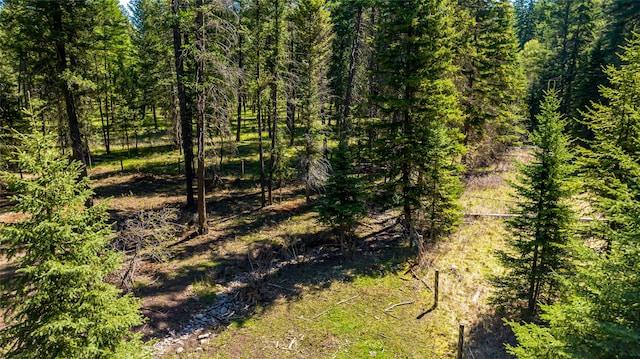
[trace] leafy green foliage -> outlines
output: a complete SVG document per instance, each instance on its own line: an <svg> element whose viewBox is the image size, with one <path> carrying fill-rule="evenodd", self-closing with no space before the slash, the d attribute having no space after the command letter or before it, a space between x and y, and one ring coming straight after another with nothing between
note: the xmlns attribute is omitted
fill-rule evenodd
<svg viewBox="0 0 640 359"><path fill-rule="evenodd" d="M495 280L498 291L495 299L514 309L524 309L525 317L534 317L538 311L538 303L554 301L557 289L557 275L567 274L571 269L568 265L568 246L572 238L573 213L568 201L575 189L571 184L570 176L574 167L569 164L572 158L569 148L569 139L563 132L565 123L558 111L559 103L556 91L548 91L541 106L541 113L537 116L538 128L533 132L531 139L536 148L533 155L535 159L529 164L520 166L520 174L512 185L520 202L513 210L517 216L507 222L511 236L510 241L511 252L503 251L498 253L502 262L508 270L506 274Z"/></svg>
<svg viewBox="0 0 640 359"><path fill-rule="evenodd" d="M332 161L333 172L327 183L327 190L318 209L322 221L331 225L337 231L343 251L347 252L352 251L355 244L356 238L353 232L359 221L366 213L363 198L364 194L360 180L352 175L351 170L352 159L346 141L341 141Z"/></svg>
<svg viewBox="0 0 640 359"><path fill-rule="evenodd" d="M19 165L27 175L25 180L6 172L2 177L16 194L16 210L26 216L15 223L0 226L0 244L8 259L16 264L16 273L0 284L0 303L6 310L7 327L0 332L0 354L6 358L139 358L148 356L137 335L129 332L129 328L142 323L138 300L129 295L122 296L119 290L104 281L105 277L121 265L121 256L107 248L112 235L104 203L86 209L85 202L92 196L87 177L79 178L82 166L79 162L70 162L56 150L51 137L22 136L23 146L16 156Z"/></svg>

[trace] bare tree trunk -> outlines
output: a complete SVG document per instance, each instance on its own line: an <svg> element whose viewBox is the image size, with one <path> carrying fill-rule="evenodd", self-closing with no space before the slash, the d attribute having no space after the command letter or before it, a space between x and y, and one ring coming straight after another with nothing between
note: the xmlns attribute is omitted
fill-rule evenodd
<svg viewBox="0 0 640 359"><path fill-rule="evenodd" d="M69 132L71 141L72 153L74 159L84 164L81 173L81 178L87 176L87 168L86 170L87 160L86 151L82 141L75 98L74 94L68 83L65 80L61 85L61 89L63 94L68 121ZM70 34L68 30L63 28L62 17L62 10L58 2L51 3L54 7L53 15L54 25L54 30L60 35L56 37L55 44L57 59L57 68L58 74L62 74L68 69L67 60L66 44L62 37L65 33L68 41L73 38L73 34Z"/></svg>
<svg viewBox="0 0 640 359"><path fill-rule="evenodd" d="M340 136L351 127L350 119L349 118L351 114L351 107L353 87L356 69L356 56L359 49L359 42L362 12L363 11L362 7L359 7L357 12L354 37L352 43L350 57L349 69L345 97L343 107L343 116L341 126L339 126Z"/></svg>
<svg viewBox="0 0 640 359"><path fill-rule="evenodd" d="M538 245L535 245L534 248L531 271L529 280L528 301L527 314L532 318L535 316L537 300L537 297L535 289L538 282L538 260L539 250Z"/></svg>
<svg viewBox="0 0 640 359"><path fill-rule="evenodd" d="M185 166L186 194L187 196L186 207L192 209L195 207L195 203L193 187L193 181L194 177L193 170L193 150L192 127L191 119L187 118L186 94L183 81L184 71L182 44L180 29L178 24L173 25L173 37L174 55L176 66L176 74L178 93L180 119L182 134L182 144ZM174 16L177 16L181 6L180 0L172 0L172 11Z"/></svg>
<svg viewBox="0 0 640 359"><path fill-rule="evenodd" d="M158 123L157 118L156 105L154 102L152 105L152 112L154 124L154 130L157 131L158 131Z"/></svg>
<svg viewBox="0 0 640 359"><path fill-rule="evenodd" d="M240 142L241 138L242 113L242 108L243 94L241 89L242 87L242 79L238 77L238 91L237 95L238 99L237 110L237 119L236 138L236 142ZM239 52L238 63L238 68L242 70L243 64L242 41L243 37L242 34L239 34L238 45Z"/></svg>
<svg viewBox="0 0 640 359"><path fill-rule="evenodd" d="M197 168L197 191L198 203L197 207L198 217L198 233L203 234L208 233L208 227L206 215L205 180L205 121L206 99L206 91L204 82L205 62L205 30L204 21L203 0L198 0L196 4L197 8L197 22L198 28L196 40L196 47L199 53L196 55L197 63L197 81L196 88L198 119L197 127L198 145Z"/></svg>
<svg viewBox="0 0 640 359"><path fill-rule="evenodd" d="M289 85L291 88L287 97L286 109L287 121L287 127L290 134L289 145L293 147L295 138L295 114L296 110L295 99L296 94L294 85L290 84ZM289 62L293 61L294 47L294 33L291 29L290 44L290 56L292 57ZM292 71L291 66L289 69L290 73Z"/></svg>
<svg viewBox="0 0 640 359"><path fill-rule="evenodd" d="M255 102L256 108L259 145L260 178L261 188L261 205L263 208L266 204L265 191L265 172L263 146L263 134L262 136L263 127L261 109L261 89L258 85ZM256 77L259 83L261 73L260 69L261 53L260 49L261 43L261 33L259 32L256 40L258 45L256 48ZM261 21L259 0L256 0L256 7L258 10L256 13L256 19L258 23Z"/></svg>
<svg viewBox="0 0 640 359"><path fill-rule="evenodd" d="M262 125L261 106L261 102L259 96L256 104L257 108L257 125L258 129L259 149L260 174L261 192L261 205L263 208L266 204L265 191L265 173L263 143ZM261 95L258 92L258 96Z"/></svg>
<svg viewBox="0 0 640 359"><path fill-rule="evenodd" d="M277 115L277 100L279 72L280 62L279 64L280 48L280 35L279 31L280 25L280 2L277 0L275 7L275 32L273 62L271 88L271 114L272 128L270 128L271 136L270 166L269 170L268 193L268 203L269 205L273 204L273 198L272 194L274 181L273 178L276 162L277 128Z"/></svg>

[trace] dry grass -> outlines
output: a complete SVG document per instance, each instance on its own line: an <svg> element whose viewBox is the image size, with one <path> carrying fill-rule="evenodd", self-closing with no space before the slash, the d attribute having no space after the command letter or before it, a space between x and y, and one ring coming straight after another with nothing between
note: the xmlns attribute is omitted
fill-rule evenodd
<svg viewBox="0 0 640 359"><path fill-rule="evenodd" d="M432 358L451 357L455 355L459 323L465 323L467 336L466 353L472 352L476 357L507 358L502 347L503 340L508 340L508 332L493 312L487 301L492 291L487 277L500 273L502 269L493 257L493 253L504 246L504 230L501 220L485 219L464 224L450 240L438 243L420 258L420 267L413 260L407 263L403 257L390 258L375 252L365 252L351 263L335 262L331 265L311 268L316 270L321 268L325 273L311 273L312 279L294 285L297 289L295 296L284 294L268 304L257 308L252 316L236 322L222 331L218 329L207 341L200 342L195 338L182 346L186 349L179 355L174 349L166 355L171 358L253 358L259 353L260 358L368 358L372 357L393 358ZM224 247L230 253L250 252L248 243L268 240L283 243L285 238L323 233L313 214L292 217L288 220L236 239ZM387 214L366 221L360 236L371 238L390 235L381 233L390 222ZM440 270L440 298L438 307L433 311L433 285L435 268ZM272 284L277 285L298 280L285 275ZM274 208L296 208L296 200ZM503 191L502 187L476 189L484 192ZM392 238L387 237L383 243L394 246ZM296 274L308 277L307 270L302 269ZM384 310L398 303L406 303L388 310ZM394 251L393 247L386 247L387 254ZM490 206L482 211L494 210ZM416 318L425 312L421 319Z"/></svg>
<svg viewBox="0 0 640 359"><path fill-rule="evenodd" d="M450 239L436 244L418 259L410 260L411 252L404 241L399 240L392 213L375 214L366 220L359 233L363 240L353 258L344 261L329 229L319 223L311 205L307 204L299 187L290 187L276 192L276 204L260 210L258 184L235 175L222 178L222 184L209 192L208 203L211 233L203 236L195 236L191 215L183 212L179 220L182 230L162 244L168 258L163 262L142 262L132 290L143 300L143 311L149 320L140 330L149 338L163 337L238 283L238 276L259 273L236 297L247 307L229 324L208 328L213 334L203 342L195 335L182 344L183 352L177 353L178 346L171 348L165 356L171 358L400 358L441 358L455 356L459 323L466 324L467 348L478 358L506 358L502 345L508 334L486 301L492 292L487 277L502 272L492 253L504 246L504 229L501 220L487 219L466 222ZM183 203L184 185L181 178L170 173L144 171L145 163L141 158L125 162L125 173L119 173L119 160L105 161L91 173L99 180L93 186L101 198L109 197L113 218L121 222L140 211L179 206ZM467 180L467 190L461 200L466 213L506 213L512 195L504 179L511 176L512 165L508 160L480 175ZM255 134L249 134L238 146L239 153L229 163L255 160L255 154L248 148L255 143ZM174 152L152 155L155 165L169 165L176 159ZM434 309L433 285L435 268L440 271L440 301ZM526 159L526 150L512 152L508 157ZM142 172L128 173L127 168Z"/></svg>

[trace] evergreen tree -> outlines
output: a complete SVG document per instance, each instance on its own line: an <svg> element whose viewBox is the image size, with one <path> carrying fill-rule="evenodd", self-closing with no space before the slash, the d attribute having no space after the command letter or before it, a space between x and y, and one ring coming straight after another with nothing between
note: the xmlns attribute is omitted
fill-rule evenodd
<svg viewBox="0 0 640 359"><path fill-rule="evenodd" d="M266 0L254 0L248 2L248 7L246 14L247 27L250 31L249 38L251 42L250 46L251 50L251 61L253 69L253 77L251 85L254 104L254 111L256 116L258 135L258 145L260 172L261 204L264 207L267 203L266 191L267 181L265 170L263 130L265 130L264 91L267 84L267 80L264 69L265 65L266 37L265 35L268 22L267 17L268 13Z"/></svg>
<svg viewBox="0 0 640 359"><path fill-rule="evenodd" d="M328 9L324 0L302 0L297 2L292 14L292 23L294 27L294 36L296 60L295 66L300 85L296 92L299 94L299 112L301 121L304 125L305 131L303 147L299 152L299 170L305 184L307 201L310 200L311 190L321 188L328 177L330 165L322 150L322 142L324 119L324 107L328 93L328 81L327 77L328 67L331 52L332 30Z"/></svg>
<svg viewBox="0 0 640 359"><path fill-rule="evenodd" d="M640 79L640 40L637 35L630 42L621 58L623 65L618 68L611 66L606 69L611 87L601 87L601 94L606 103L596 104L585 114L585 122L594 135L593 145L581 151L582 178L588 191L595 196L594 211L607 218L607 222L596 222L596 232L603 235L604 243L600 251L580 245L579 265L575 277L562 280L562 301L542 307L541 324L524 324L510 323L519 342L517 347L508 346L508 350L519 358L635 358L640 356L640 317L636 306L640 299L640 278L637 259L640 252L638 241L640 211L640 160L637 149L637 136L639 113L634 101L640 94L637 84Z"/></svg>
<svg viewBox="0 0 640 359"><path fill-rule="evenodd" d="M121 256L107 248L112 235L105 204L85 208L84 204L92 195L87 178L77 181L83 165L76 161L71 162L59 153L50 137L31 135L23 137L23 148L15 154L20 168L31 175L24 179L6 173L2 177L16 194L16 211L26 214L24 218L14 223L0 225L0 246L9 260L14 261L16 268L14 276L0 283L0 304L4 308L7 327L0 332L0 355L4 358L134 358L148 357L148 351L143 348L138 335L131 333L128 328L142 323L138 300L129 295L122 296L114 286L104 282L105 277L121 266Z"/></svg>
<svg viewBox="0 0 640 359"><path fill-rule="evenodd" d="M167 128L174 132L173 126L176 120L172 115L175 111L175 105L172 97L173 75L171 63L170 31L163 20L168 10L168 4L159 0L132 0L129 5L129 10L133 27L132 42L135 47L135 55L138 61L136 69L139 75L139 85L142 95L140 111L144 117L151 110L154 131L159 131L158 116L157 111L161 110L165 113L165 117L168 121Z"/></svg>
<svg viewBox="0 0 640 359"><path fill-rule="evenodd" d="M459 17L468 19L460 22L464 34L456 51L462 74L457 82L457 86L462 95L462 101L465 117L463 128L467 150L465 163L469 169L486 166L496 159L506 148L519 140L525 85L518 63L517 52L517 41L513 24L513 9L509 0L492 0L486 1L467 0L459 2Z"/></svg>
<svg viewBox="0 0 640 359"><path fill-rule="evenodd" d="M635 35L628 46L624 48L626 52L620 56L623 64L619 69L612 65L605 68L610 86L606 87L601 87L600 92L603 99L603 103L594 103L590 109L584 113L584 122L593 135L593 140L587 143L589 148L582 148L581 163L585 187L599 199L592 205L598 213L625 212L625 208L620 205L626 200L625 188L632 188L635 184L635 174L632 169L625 167L630 161L635 161L640 150L640 124L638 120L640 113L637 107L637 100L640 96L638 85L640 81L640 36ZM614 218L610 218L607 227L627 226L626 222L616 222Z"/></svg>
<svg viewBox="0 0 640 359"><path fill-rule="evenodd" d="M356 243L356 238L353 232L359 221L366 213L363 200L363 190L361 186L360 180L352 175L352 161L346 140L342 140L340 143L332 161L332 166L333 172L327 183L327 190L318 209L322 221L331 225L337 232L343 252L347 253L352 252Z"/></svg>
<svg viewBox="0 0 640 359"><path fill-rule="evenodd" d="M569 139L563 132L565 122L559 113L559 102L556 91L548 91L541 106L541 113L537 116L538 126L531 136L531 140L536 147L533 154L534 158L532 163L520 166L520 174L517 178L517 182L512 184L519 202L514 211L517 216L506 223L511 237L509 241L510 250L498 252L502 264L509 270L503 276L496 278L495 283L498 289L496 300L516 309L524 309L525 317L532 318L537 315L539 302L551 302L555 297L558 289L557 275L565 274L571 269L567 267L568 251L572 236L573 214L568 202L573 190L569 177L573 169L569 163L573 157L569 151Z"/></svg>
<svg viewBox="0 0 640 359"><path fill-rule="evenodd" d="M93 32L95 21L99 19L99 3L85 0L74 2L22 0L5 1L1 9L1 18L0 25L4 28L5 44L15 57L21 60L24 65L22 69L31 80L39 79L41 87L39 93L52 107L57 107L60 102L64 103L65 126L68 132L60 135L70 138L74 160L88 164L88 149L82 137L81 124L80 95L92 86L85 79L88 62L86 49L96 41ZM86 177L86 169L81 174Z"/></svg>
<svg viewBox="0 0 640 359"><path fill-rule="evenodd" d="M185 51L182 37L186 38L184 25L181 19L185 16L186 6L182 0L171 0L171 24L173 39L173 48L175 65L176 85L176 90L178 102L182 144L186 189L186 207L193 210L196 206L193 187L194 176L193 161L194 157L193 148L193 120L188 112L187 101L187 93L185 83L187 80L185 69Z"/></svg>
<svg viewBox="0 0 640 359"><path fill-rule="evenodd" d="M26 124L20 110L20 97L18 91L18 82L14 72L7 62L3 61L0 64L0 134L7 133L7 129L12 129L19 130L26 126ZM0 49L0 58L3 59L9 59L8 58Z"/></svg>
<svg viewBox="0 0 640 359"><path fill-rule="evenodd" d="M285 35L283 37L286 12L284 0L272 0L268 3L270 16L270 25L267 31L268 52L266 62L267 71L269 78L269 90L270 94L269 111L269 136L271 139L269 169L268 192L268 196L267 200L268 204L273 204L273 189L275 172L277 168L283 165L278 162L283 160L283 157L278 155L278 148L281 138L278 134L278 106L282 91L284 74L284 45Z"/></svg>
<svg viewBox="0 0 640 359"><path fill-rule="evenodd" d="M578 83L576 94L579 109L584 109L593 102L597 103L602 101L599 90L601 86L609 86L607 74L604 70L610 65L621 65L620 57L623 47L627 45L627 41L633 37L633 31L637 31L640 20L640 2L629 0L602 0L596 3L596 9L601 11L591 19L596 25L596 33L600 35L590 51L588 62L582 72L582 77ZM590 138L590 133L585 131L586 138Z"/></svg>
<svg viewBox="0 0 640 359"><path fill-rule="evenodd" d="M522 49L526 43L534 38L535 32L535 12L534 12L536 0L514 0L513 5L515 10L517 34L519 41L519 47Z"/></svg>
<svg viewBox="0 0 640 359"><path fill-rule="evenodd" d="M359 103L367 95L362 93L362 85L358 86L362 82L365 70L363 64L370 46L366 39L365 28L374 26L368 20L371 11L372 0L342 0L333 2L331 8L333 27L335 35L329 74L335 107L336 118L338 119L338 131L350 130L352 109L353 105Z"/></svg>
<svg viewBox="0 0 640 359"><path fill-rule="evenodd" d="M640 94L640 38L636 35L630 42L621 58L623 65L618 68L611 66L606 69L611 86L600 88L605 103L594 105L586 115L586 123L595 134L594 145L582 152L583 179L589 192L596 196L595 211L604 215L607 221L596 223L605 243L600 252L582 245L577 276L564 280L562 301L549 306L543 306L542 323L524 325L510 323L520 343L517 347L508 347L510 352L520 358L640 358L640 313L637 306L640 301L640 279L638 235L640 231L640 163L637 132L640 127L640 112L635 103Z"/></svg>
<svg viewBox="0 0 640 359"><path fill-rule="evenodd" d="M571 120L579 115L580 105L585 103L577 97L581 93L576 90L588 75L584 70L588 62L588 56L594 42L598 26L596 13L598 6L596 0L554 0L556 1L539 2L540 12L544 13L543 22L539 27L541 41L552 53L547 62L539 83L531 85L530 107L532 118L538 113L538 105L541 101L542 92L551 82L558 91L560 99L560 112ZM574 135L583 136L584 130L579 123L569 122L569 129Z"/></svg>
<svg viewBox="0 0 640 359"><path fill-rule="evenodd" d="M380 135L376 150L378 165L387 168L384 194L402 209L408 235L413 233L418 218L422 216L427 239L433 240L452 231L459 218L459 212L456 202L461 192L459 156L462 152L458 130L461 119L457 94L451 78L453 72L451 43L453 35L452 18L453 5L447 0L407 0L403 1L383 1L379 2L380 18L377 36L374 41L376 68L374 72L379 93L372 98L382 117L377 129Z"/></svg>

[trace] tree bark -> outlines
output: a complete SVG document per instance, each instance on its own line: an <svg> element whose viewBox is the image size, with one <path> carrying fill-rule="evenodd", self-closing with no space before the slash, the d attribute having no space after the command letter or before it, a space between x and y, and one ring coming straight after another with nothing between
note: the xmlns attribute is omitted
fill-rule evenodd
<svg viewBox="0 0 640 359"><path fill-rule="evenodd" d="M359 49L359 36L361 24L362 12L363 11L362 7L358 7L356 18L355 31L354 37L352 43L349 62L349 70L345 95L343 112L343 116L339 130L341 135L351 127L349 118L351 114L351 108L353 85L355 77L357 56L356 56Z"/></svg>
<svg viewBox="0 0 640 359"><path fill-rule="evenodd" d="M263 208L266 204L265 191L265 173L263 143L263 136L262 134L263 128L261 108L261 89L259 85L256 92L256 112L258 132L259 148L260 175L261 191L261 205ZM261 55L260 46L262 46L260 29L258 30L256 52L256 77L259 84L261 75L261 65L260 67ZM257 7L256 18L258 25L261 21L260 10L260 4L259 0L256 0L256 9Z"/></svg>
<svg viewBox="0 0 640 359"><path fill-rule="evenodd" d="M273 200L272 193L274 181L273 178L276 162L277 128L277 115L278 117L277 108L278 79L279 77L280 36L279 30L280 24L280 1L276 0L274 18L275 16L274 47L273 62L271 88L271 116L272 128L270 128L271 136L270 166L269 170L268 193L268 203L269 205L273 204Z"/></svg>
<svg viewBox="0 0 640 359"><path fill-rule="evenodd" d="M196 42L196 47L198 51L197 58L197 81L196 88L198 119L197 127L198 145L197 168L197 189L198 205L197 209L198 215L198 230L199 234L204 234L208 233L208 228L206 212L205 183L205 125L206 95L205 80L204 73L206 69L205 62L205 34L203 0L198 0L196 4L197 8L197 22L198 28Z"/></svg>
<svg viewBox="0 0 640 359"><path fill-rule="evenodd" d="M184 71L181 33L179 23L173 23L173 39L174 55L176 66L176 77L178 93L179 109L180 119L182 134L182 144L185 166L186 194L186 207L192 210L195 206L193 186L194 175L193 170L193 151L192 124L187 115L186 93L183 81ZM179 11L182 6L180 0L172 0L172 14L177 18Z"/></svg>
<svg viewBox="0 0 640 359"><path fill-rule="evenodd" d="M86 170L87 160L86 151L82 141L75 98L73 91L70 87L66 80L62 80L61 89L63 94L68 121L69 132L71 141L72 155L74 159L84 164L81 174L81 178L87 176L87 168ZM57 59L57 70L60 77L68 69L66 45L65 39L68 41L74 39L74 34L68 31L68 29L64 29L62 18L62 10L59 2L55 1L51 3L53 7L53 25L54 29L60 36L56 36L55 45Z"/></svg>
<svg viewBox="0 0 640 359"><path fill-rule="evenodd" d="M290 134L289 145L291 148L294 144L295 136L295 114L296 110L295 99L296 94L295 85L289 84L290 88L289 93L287 97L286 109L287 123L287 127ZM295 31L291 30L290 43L290 57L291 55L290 63L294 61L294 52L295 48L294 43L294 32ZM294 70L290 64L289 69L291 73Z"/></svg>
<svg viewBox="0 0 640 359"><path fill-rule="evenodd" d="M238 100L237 107L237 119L236 138L236 142L240 142L241 138L242 113L242 104L243 94L241 89L242 87L242 80L239 76L238 81L238 91L237 96ZM238 63L238 67L241 71L243 67L242 39L243 39L242 34L239 34L238 45L239 52Z"/></svg>

